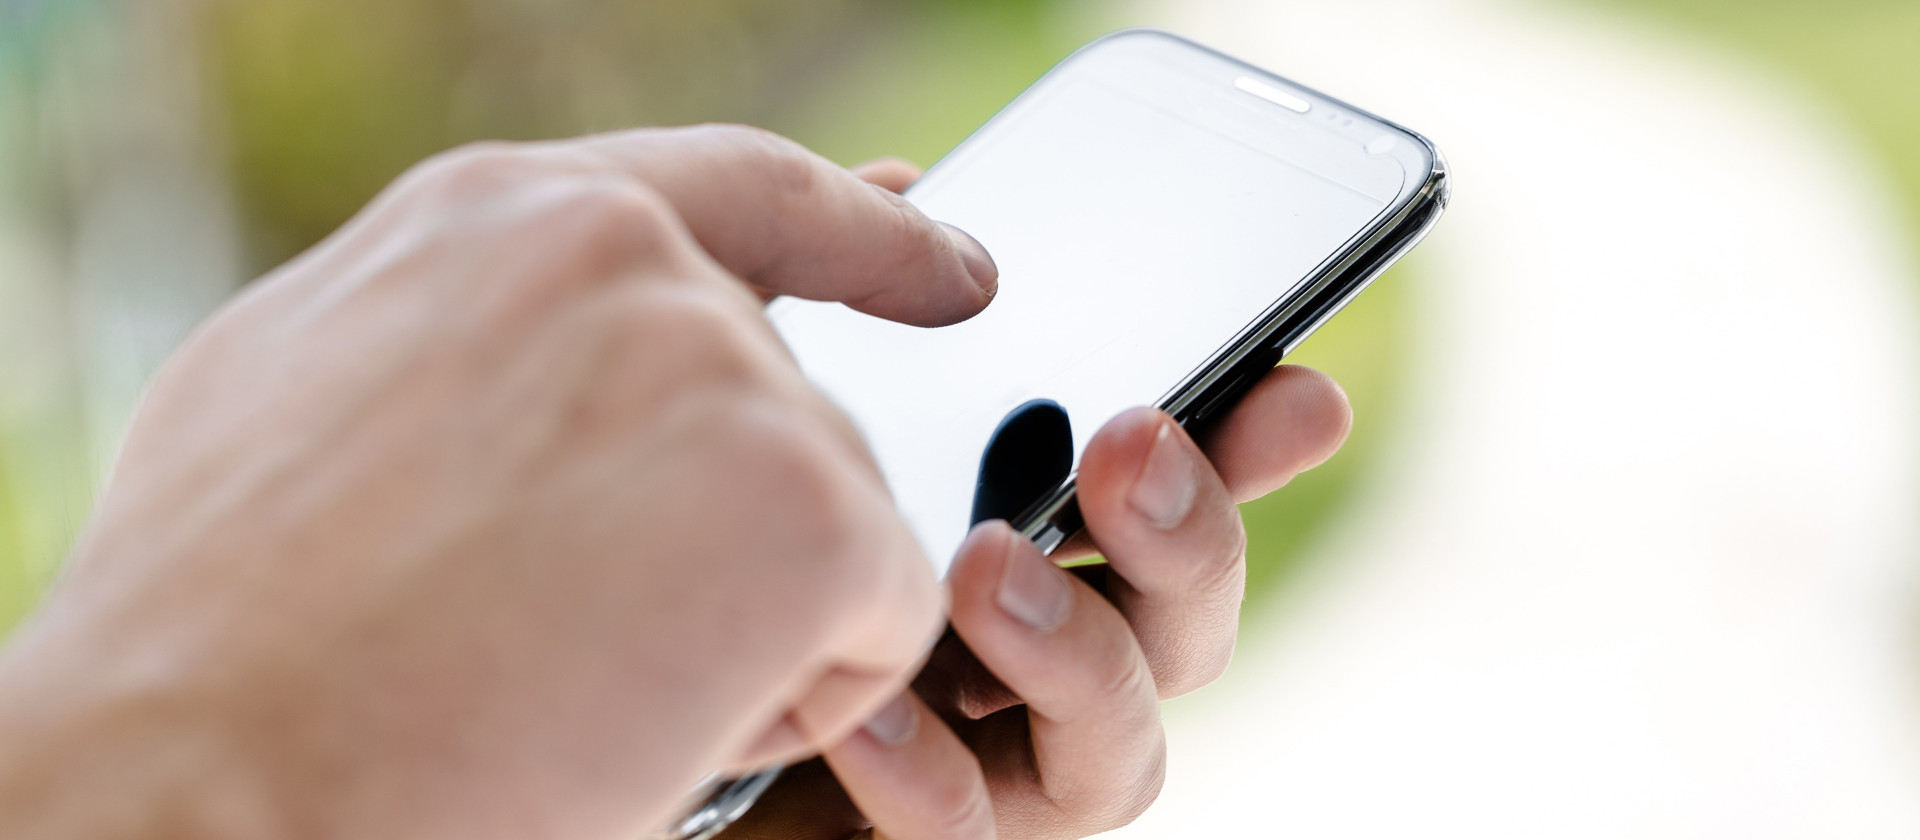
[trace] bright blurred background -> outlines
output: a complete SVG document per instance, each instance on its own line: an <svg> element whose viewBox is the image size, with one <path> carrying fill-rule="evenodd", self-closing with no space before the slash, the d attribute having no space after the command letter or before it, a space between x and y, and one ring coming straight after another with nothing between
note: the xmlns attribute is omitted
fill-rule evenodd
<svg viewBox="0 0 1920 840"><path fill-rule="evenodd" d="M1456 165L1456 209L1427 246L1312 340L1297 357L1340 378L1358 412L1354 439L1337 459L1248 509L1252 574L1247 635L1232 678L1170 708L1174 773L1166 801L1131 831L1141 835L1920 837L1920 541L1920 355L1914 245L1920 219L1920 4L1908 0L804 0L0 0L0 634L24 615L59 569L146 377L191 325L239 285L319 240L414 160L470 139L552 137L635 125L738 120L777 129L846 164L886 154L930 164L1074 46L1122 25L1167 25L1432 134Z"/></svg>
<svg viewBox="0 0 1920 840"><path fill-rule="evenodd" d="M109 460L142 380L186 330L229 291L324 237L409 164L452 145L484 138L531 139L648 124L736 121L776 128L844 164L891 154L929 165L1074 47L1128 20L1118 9L1041 0L643 0L434 0L418 3L292 0L4 0L0 69L0 311L6 354L0 362L0 628L15 621L54 574ZM1270 584L1355 481L1390 400L1401 292L1386 282L1307 351L1341 378L1368 419L1344 457L1259 510L1259 585Z"/></svg>

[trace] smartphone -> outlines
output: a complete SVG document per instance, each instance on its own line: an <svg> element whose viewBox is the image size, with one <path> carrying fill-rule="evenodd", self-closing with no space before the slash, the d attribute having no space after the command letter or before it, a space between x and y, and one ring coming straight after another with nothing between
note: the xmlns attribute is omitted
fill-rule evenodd
<svg viewBox="0 0 1920 840"><path fill-rule="evenodd" d="M1156 405L1190 428L1216 417L1431 229L1449 200L1446 165L1430 140L1388 121L1166 32L1131 29L1101 38L1068 57L933 167L904 195L929 216L968 231L984 245L1000 268L999 294L982 313L958 325L929 329L888 322L832 303L779 299L767 313L805 373L862 431L909 526L942 572L975 521L1002 517L1049 552L1080 528L1072 474L1087 441L1107 420L1136 405Z"/></svg>
<svg viewBox="0 0 1920 840"><path fill-rule="evenodd" d="M989 250L1000 269L999 294L982 313L961 324L930 329L900 325L829 303L780 298L767 313L809 379L848 415L864 436L909 527L942 574L974 522L1002 517L1049 553L1083 526L1074 502L1074 467L1088 438L1107 420L1136 405L1154 404L1191 429L1219 416L1288 353L1425 236L1449 201L1446 166L1434 144L1401 126L1169 33L1141 29L1107 35L1068 57L933 167L905 195L929 216L967 230ZM655 836L683 840L710 837L746 811L778 774L777 768L739 779L712 779L695 792L687 815Z"/></svg>

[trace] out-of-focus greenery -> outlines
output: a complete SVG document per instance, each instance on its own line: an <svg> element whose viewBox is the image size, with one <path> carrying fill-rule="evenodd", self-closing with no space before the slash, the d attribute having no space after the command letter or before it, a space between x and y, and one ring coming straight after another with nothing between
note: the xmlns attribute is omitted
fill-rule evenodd
<svg viewBox="0 0 1920 840"><path fill-rule="evenodd" d="M585 0L428 0L400 3L375 0L213 0L203 10L208 78L228 120L232 163L259 268L280 262L334 228L401 170L431 153L471 140L547 138L634 125L716 120L757 121L773 104L807 93L820 69L874 34L862 21L865 4L844 0L792 3L785 0L654 0L614 3Z"/></svg>
<svg viewBox="0 0 1920 840"><path fill-rule="evenodd" d="M1406 328L1412 320L1402 278L1419 267L1417 257L1387 273L1340 314L1305 342L1286 362L1314 367L1334 377L1346 391L1354 411L1354 427L1345 448L1327 463L1295 478L1288 486L1267 497L1242 506L1248 533L1248 607L1258 608L1261 596L1271 593L1307 555L1305 550L1356 492L1361 492L1384 450L1380 444L1387 430L1396 422L1413 420L1400 416L1398 399L1402 392L1401 359L1406 349Z"/></svg>
<svg viewBox="0 0 1920 840"><path fill-rule="evenodd" d="M193 16L211 134L225 155L253 269L264 271L332 231L405 167L436 151L471 140L553 137L637 125L713 121L753 122L789 134L842 164L890 154L929 165L1070 50L1121 23L1041 0L809 0L649 0L616 4L590 0L427 0L411 3L353 0L200 0L179 6ZM1331 372L1349 389L1359 417L1354 440L1339 458L1248 510L1255 587L1271 583L1357 483L1389 405L1401 314L1393 278L1388 278L1304 348L1299 358ZM22 517L38 517L45 507L17 503L0 484L0 580L0 632L21 616L47 581L19 552ZM9 451L75 442L16 432L0 442L0 471ZM78 517L61 518L67 535Z"/></svg>
<svg viewBox="0 0 1920 840"><path fill-rule="evenodd" d="M1769 66L1781 79L1805 92L1812 92L1864 142L1881 169L1890 176L1907 207L1911 224L1920 228L1920 3L1913 0L1584 0L1599 6L1622 10L1732 49L1747 60Z"/></svg>
<svg viewBox="0 0 1920 840"><path fill-rule="evenodd" d="M956 7L921 19L887 44L841 67L828 99L799 113L774 115L768 124L843 162L896 153L927 165L954 145L1071 49L1124 21L1081 21L1079 28L1049 28L1033 17L1046 9L1005 4L988 12ZM1276 585L1302 556L1302 549L1350 496L1371 466L1376 443L1394 409L1396 357L1403 347L1405 295L1391 273L1301 347L1290 362L1315 366L1339 379L1355 406L1356 424L1350 443L1333 461L1298 478L1288 488L1244 507L1249 536L1249 589L1256 596Z"/></svg>
<svg viewBox="0 0 1920 840"><path fill-rule="evenodd" d="M275 264L334 228L402 169L432 153L470 140L544 138L637 125L719 120L756 122L788 100L809 98L819 74L885 31L870 20L887 9L851 0L649 0L615 3L586 0L431 0L403 3L368 0L214 0L204 10L207 73L230 126L232 163L260 266Z"/></svg>
<svg viewBox="0 0 1920 840"><path fill-rule="evenodd" d="M12 496L10 482L0 482L0 539L4 539L9 556L0 561L0 628L7 628L29 607L37 589L36 582L29 576L22 552L17 551L20 524L18 520L20 507ZM5 474L6 464L0 461L0 476Z"/></svg>
<svg viewBox="0 0 1920 840"><path fill-rule="evenodd" d="M428 154L472 139L552 137L636 125L721 120L755 123L785 132L843 164L888 154L930 164L1070 49L1125 20L1101 19L1098 4L1029 0L481 0L173 0L166 6L191 16L213 150L226 162L252 268L264 271L332 230L401 170ZM1724 44L1818 94L1865 141L1896 182L1914 220L1920 213L1920 3L1909 0L1585 0ZM1394 409L1407 298L1390 275L1306 344L1294 360L1323 368L1345 384L1357 410L1354 436L1343 454L1268 499L1247 506L1252 584L1256 596L1281 581L1316 533L1364 483ZM31 117L63 106L32 65L73 26L117 14L110 0L0 1L0 160L19 147L57 143L58 133L36 130ZM0 479L0 633L28 608L49 575L37 557L71 536L87 475L56 487ZM23 475L20 464L86 445L58 410L29 417L0 416L0 478ZM0 166L0 187L57 222L80 198L60 193L59 173Z"/></svg>
<svg viewBox="0 0 1920 840"><path fill-rule="evenodd" d="M837 161L850 162L894 153L927 165L953 146L1074 47L1125 21L1080 20L1047 26L1045 6L1008 3L984 8L955 5L941 13L918 18L881 46L841 66L825 86L826 98L803 109L770 115L766 124L799 139ZM1405 295L1391 273L1305 344L1289 362L1315 366L1339 379L1354 404L1357 422L1349 445L1331 462L1298 478L1288 488L1244 507L1249 537L1249 589L1256 597L1284 579L1310 540L1350 496L1369 469L1398 391L1394 360L1403 347Z"/></svg>
<svg viewBox="0 0 1920 840"><path fill-rule="evenodd" d="M407 166L430 153L474 139L551 137L637 125L721 120L755 123L789 134L843 164L888 154L930 164L1065 53L1122 20L1100 18L1096 4L1017 0L658 0L612 3L595 0L183 0L176 6L192 17L211 133L226 161L253 269L264 270L323 237ZM1822 94L1887 165L1917 219L1920 211L1920 98L1909 89L1920 77L1920 3L1895 0L1585 0L1640 15L1731 46ZM1292 361L1319 366L1343 382L1356 408L1355 434L1342 455L1247 509L1252 589L1257 596L1281 581L1317 532L1364 483L1394 409L1407 298L1390 275L1306 344ZM71 486L45 487L0 480L0 632L29 607L48 575L26 556L78 524L72 496L90 477L75 477ZM1 79L13 101L56 102L30 67L50 37L79 18L112 14L113 3L69 1L0 5ZM84 445L55 418L0 426L0 477L29 454ZM57 217L73 201L45 176L0 171ZM16 129L5 135L32 144L54 135Z"/></svg>

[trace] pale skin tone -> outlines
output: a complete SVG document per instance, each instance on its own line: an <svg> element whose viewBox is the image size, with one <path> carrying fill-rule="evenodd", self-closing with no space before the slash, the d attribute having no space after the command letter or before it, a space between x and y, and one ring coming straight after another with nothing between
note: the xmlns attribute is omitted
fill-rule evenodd
<svg viewBox="0 0 1920 840"><path fill-rule="evenodd" d="M774 294L840 301L867 313L925 327L959 322L991 304L998 272L977 242L924 216L894 195L918 174L895 160L844 171L774 135L732 127L702 127L457 150L417 166L332 238L255 284L200 328L157 376L64 577L0 658L0 836L15 838L306 837L631 838L659 825L703 773L806 760L728 838L1077 838L1125 823L1154 799L1165 766L1156 703L1214 680L1231 652L1245 567L1237 501L1264 495L1329 456L1345 436L1350 414L1339 388L1311 370L1280 367L1198 444L1160 412L1142 408L1112 420L1089 444L1079 479L1088 535L1053 560L1099 550L1112 565L1064 572L999 522L976 528L943 583L919 554L852 426L805 383L758 310Z"/></svg>

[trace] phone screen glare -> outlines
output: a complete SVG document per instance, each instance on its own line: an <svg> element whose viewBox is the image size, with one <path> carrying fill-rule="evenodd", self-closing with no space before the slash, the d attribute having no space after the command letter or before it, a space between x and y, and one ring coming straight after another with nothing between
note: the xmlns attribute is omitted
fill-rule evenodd
<svg viewBox="0 0 1920 840"><path fill-rule="evenodd" d="M783 299L769 313L809 378L853 419L872 448L901 510L929 558L942 573L967 531L983 446L1009 411L1037 398L1063 405L1071 422L1075 461L1087 440L1105 421L1130 407L1155 403L1377 217L1388 202L1181 113L1179 99L1154 99L1085 74L1050 78L951 156L908 194L926 213L970 232L992 253L1001 271L998 297L981 315L958 325L930 330L889 323L835 305Z"/></svg>

